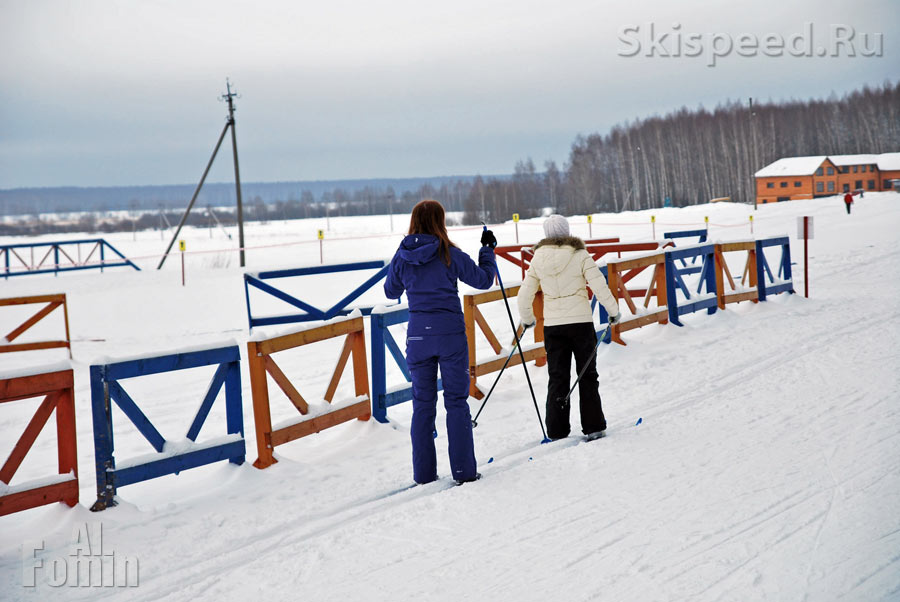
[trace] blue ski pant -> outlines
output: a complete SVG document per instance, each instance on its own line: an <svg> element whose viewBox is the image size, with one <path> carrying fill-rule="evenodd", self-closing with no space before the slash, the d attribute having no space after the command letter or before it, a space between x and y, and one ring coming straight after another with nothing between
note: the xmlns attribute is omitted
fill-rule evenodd
<svg viewBox="0 0 900 602"><path fill-rule="evenodd" d="M437 409L437 377L439 367L442 381L444 403L447 415L446 426L449 443L448 448L452 477L457 480L475 479L476 467L470 409L468 403L469 378L468 367L468 348L465 332L455 334L414 336L407 336L407 362L412 381L413 411L411 434L414 480L418 483L429 483L437 478L436 454L433 436Z"/></svg>

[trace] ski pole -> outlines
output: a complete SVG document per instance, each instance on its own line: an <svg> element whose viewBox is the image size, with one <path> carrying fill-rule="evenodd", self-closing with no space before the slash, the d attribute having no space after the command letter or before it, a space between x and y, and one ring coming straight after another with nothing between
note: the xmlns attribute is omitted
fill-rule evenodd
<svg viewBox="0 0 900 602"><path fill-rule="evenodd" d="M607 327L602 335L597 342L588 361L587 361L579 372L575 381L567 395L563 403L567 403L575 389L578 385L590 364L595 361L597 351L601 342L605 339L609 331L611 324L608 323Z"/></svg>
<svg viewBox="0 0 900 602"><path fill-rule="evenodd" d="M516 344L506 359L504 364L498 374L488 393L475 416L472 420L472 426L477 428L477 420L485 406L493 391L498 383L500 378L507 367L513 356L515 354L519 344L519 339L517 338ZM525 326L526 330L530 326Z"/></svg>
<svg viewBox="0 0 900 602"><path fill-rule="evenodd" d="M540 413L524 356L521 349L520 340L512 315L505 289L496 262L496 258L494 258L495 271L500 289L503 297L509 319L516 341L516 348L518 351L536 412L538 417L543 437L541 443L547 443L551 440L547 436ZM484 231L488 227L482 222Z"/></svg>

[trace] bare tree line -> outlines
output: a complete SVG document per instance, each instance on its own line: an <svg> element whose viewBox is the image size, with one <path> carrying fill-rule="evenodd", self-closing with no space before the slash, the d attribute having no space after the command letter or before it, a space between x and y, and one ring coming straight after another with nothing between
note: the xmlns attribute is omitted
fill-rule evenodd
<svg viewBox="0 0 900 602"><path fill-rule="evenodd" d="M767 164L786 156L900 152L900 82L864 88L838 98L835 94L824 100L754 103L730 101L711 110L682 108L662 117L655 116L614 127L607 135L579 136L572 145L568 160L561 172L552 160L545 163L543 172L538 173L531 159L518 162L511 180L476 179L465 203L465 223L505 221L514 211L523 217L537 215L545 206L566 214L635 210L662 206L668 197L675 207L703 203L715 198L728 197L737 202L753 202L755 193L753 174Z"/></svg>

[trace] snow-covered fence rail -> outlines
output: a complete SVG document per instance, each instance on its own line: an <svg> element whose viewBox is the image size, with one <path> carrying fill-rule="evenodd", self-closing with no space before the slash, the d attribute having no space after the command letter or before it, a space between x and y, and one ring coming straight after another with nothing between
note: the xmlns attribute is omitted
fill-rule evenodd
<svg viewBox="0 0 900 602"><path fill-rule="evenodd" d="M756 241L750 240L724 243L716 243L715 248L716 276L716 286L719 309L725 309L727 303L737 303L748 300L754 303L758 302L757 276ZM724 253L747 252L740 285L736 284L728 267ZM744 283L749 275L749 286L744 288ZM732 292L727 292L726 283Z"/></svg>
<svg viewBox="0 0 900 602"><path fill-rule="evenodd" d="M484 292L463 295L463 309L468 347L470 383L470 395L478 399L484 398L484 393L478 388L477 377L501 370L507 356L502 353L503 348L478 306L487 303L503 300L502 291L498 288ZM539 291L535 298L533 307L537 322L534 329L534 345L522 345L522 351L526 362L536 360L536 365L541 366L546 363L546 353L544 348L543 313L543 298ZM487 339L496 356L479 362L476 352L476 324ZM520 285L506 287L506 293L509 298L517 296ZM522 360L518 354L513 354L509 362L509 366L519 364ZM525 330L519 324L518 331L520 337ZM515 344L514 339L510 345Z"/></svg>
<svg viewBox="0 0 900 602"><path fill-rule="evenodd" d="M0 516L59 501L74 507L78 502L79 496L74 400L73 373L71 369L37 373L27 373L0 379L0 404L19 400L45 396L0 470ZM9 487L11 480L55 409L56 413L57 433L58 476Z"/></svg>
<svg viewBox="0 0 900 602"><path fill-rule="evenodd" d="M245 294L249 326L251 330L256 326L326 320L351 313L348 305L374 286L386 276L390 264L384 260L371 261L276 270L244 274ZM269 284L265 280L293 277L327 274L375 269L379 270L366 281L328 309L320 309L289 294ZM250 287L260 290L302 311L302 313L262 317L254 317L251 309L250 294ZM365 316L371 312L371 307L358 308Z"/></svg>
<svg viewBox="0 0 900 602"><path fill-rule="evenodd" d="M787 292L793 295L794 291L792 278L789 237L785 236L756 240L756 269L759 301L765 301L767 296ZM781 248L781 255L778 265L777 277L772 272L764 252L765 248Z"/></svg>
<svg viewBox="0 0 900 602"><path fill-rule="evenodd" d="M606 268L608 284L611 292L617 301L624 300L632 316L621 320L610 327L610 336L612 341L625 345L620 333L653 323L666 324L668 320L667 291L665 272L665 256L662 252L646 256L608 262ZM643 290L628 290L626 284L649 266L654 266L649 286ZM644 294L644 310L648 310L651 299L655 293L656 309L649 311L639 311L632 297Z"/></svg>
<svg viewBox="0 0 900 602"><path fill-rule="evenodd" d="M371 416L371 403L369 390L363 317L358 315L319 326L268 339L248 341L248 354L258 454L253 466L263 469L277 462L273 455L274 447L353 419L368 420ZM345 367L351 355L354 380L355 398L338 403L325 412L310 412L309 405L272 357L274 353L345 335L344 345L323 399L331 404ZM267 374L269 374L302 416L292 420L273 429L269 399Z"/></svg>
<svg viewBox="0 0 900 602"><path fill-rule="evenodd" d="M99 269L129 266L139 271L141 269L103 238L62 241L0 245L0 253L5 278L30 274L53 273L90 269ZM107 249L115 254L119 259L107 260L106 255ZM82 245L87 245L86 254L82 259Z"/></svg>
<svg viewBox="0 0 900 602"><path fill-rule="evenodd" d="M238 465L244 462L245 453L240 374L240 357L238 345L129 360L90 366L92 407L98 499L90 510L99 511L115 505L116 488L224 460ZM118 381L123 379L157 374L211 365L218 365L205 395L186 433L186 440L181 442L166 441ZM116 403L126 416L153 447L155 453L117 463L114 453L112 403ZM224 384L225 394L227 435L196 444L197 436Z"/></svg>
<svg viewBox="0 0 900 602"><path fill-rule="evenodd" d="M667 232L663 234L664 239L673 240L684 238L697 238L694 244L702 244L707 242L708 230L704 229L698 229L696 230L688 230ZM682 276L690 274L699 273L703 267L696 265L697 256L694 256L689 264L686 257L680 260L681 264L679 271Z"/></svg>
<svg viewBox="0 0 900 602"><path fill-rule="evenodd" d="M399 306L386 309L376 308L371 315L371 329L372 395L372 415L378 422L387 423L387 408L412 399L411 377L405 356L390 331L390 326L408 322L409 316L408 307ZM405 383L401 385L387 388L387 371L386 350L390 352L391 356L403 375ZM437 389L442 391L442 380L437 379Z"/></svg>
<svg viewBox="0 0 900 602"><path fill-rule="evenodd" d="M69 330L67 306L65 294L43 295L0 299L0 307L8 307L44 303L48 304L7 334L0 342L0 353L55 348L68 348L71 360L71 344ZM28 343L12 344L13 341L54 311L57 307L62 307L65 330L65 340L41 341Z"/></svg>
<svg viewBox="0 0 900 602"><path fill-rule="evenodd" d="M679 319L681 315L707 309L708 314L713 314L717 310L718 300L715 272L715 244L701 244L689 247L668 249L664 252L665 256L666 290L669 321L676 326L683 326ZM702 258L702 266L700 270L700 281L693 295L682 279L682 270L676 266L676 261L684 259L692 259L698 257ZM686 300L679 302L677 293L680 288ZM701 294L705 285L706 292Z"/></svg>
<svg viewBox="0 0 900 602"><path fill-rule="evenodd" d="M520 267L523 280L526 271L530 265L531 258L533 257L535 243L530 244L520 244L499 246L495 248L495 256L503 259ZM613 238L595 239L586 240L585 245L596 245L608 243L615 243L619 242L618 236ZM514 255L518 253L518 258Z"/></svg>

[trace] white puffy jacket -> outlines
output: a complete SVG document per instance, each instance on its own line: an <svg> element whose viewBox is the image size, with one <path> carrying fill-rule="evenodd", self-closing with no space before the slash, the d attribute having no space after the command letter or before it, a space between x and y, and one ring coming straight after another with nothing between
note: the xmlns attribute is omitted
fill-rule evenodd
<svg viewBox="0 0 900 602"><path fill-rule="evenodd" d="M589 298L585 287L586 283L611 317L619 312L617 302L610 291L605 278L579 238L568 236L542 240L536 247L531 263L518 294L518 305L520 317L524 324L534 323L533 303L537 290L542 290L544 305L543 314L545 326L587 322L593 322Z"/></svg>

